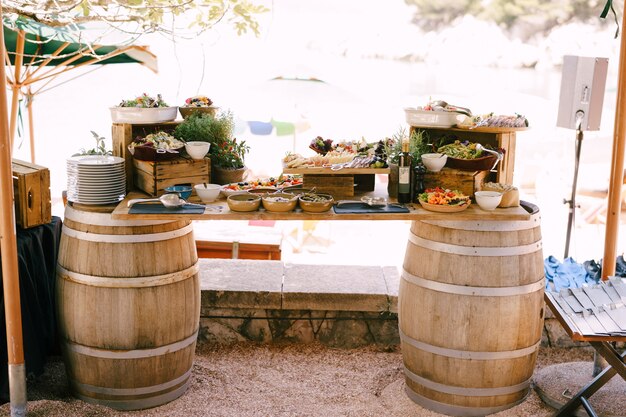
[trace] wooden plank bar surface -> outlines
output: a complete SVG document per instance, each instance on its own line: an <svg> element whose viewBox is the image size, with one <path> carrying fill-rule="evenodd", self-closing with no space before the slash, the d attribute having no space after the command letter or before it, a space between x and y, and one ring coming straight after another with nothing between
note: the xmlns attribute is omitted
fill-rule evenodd
<svg viewBox="0 0 626 417"><path fill-rule="evenodd" d="M234 212L229 209L226 200L221 198L215 202L206 204L206 208L203 214L172 214L168 213L148 214L130 214L127 205L128 200L134 198L148 198L144 193L131 192L124 201L118 204L112 214L112 219L125 220L140 220L144 219L151 220L159 219L164 220L180 219L201 220L435 220L466 221L470 220L483 221L508 221L527 220L531 217L522 207L500 208L490 212L484 211L474 203L464 211L456 213L438 213L425 210L418 204L408 204L409 213L370 213L348 214L335 214L333 210L323 213L307 213L299 210L285 213L277 213L260 210L252 212ZM199 201L192 197L189 202L198 203ZM362 196L356 196L353 200L358 201ZM375 193L368 193L367 195L375 195Z"/></svg>

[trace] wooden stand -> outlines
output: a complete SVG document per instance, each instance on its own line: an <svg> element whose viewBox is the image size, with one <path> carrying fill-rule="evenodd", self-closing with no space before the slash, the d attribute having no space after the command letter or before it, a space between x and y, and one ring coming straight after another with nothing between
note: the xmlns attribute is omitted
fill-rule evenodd
<svg viewBox="0 0 626 417"><path fill-rule="evenodd" d="M501 148L505 150L503 158L498 164L496 168L497 172L489 176L488 180L508 184L512 184L514 171L516 139L516 132L526 128L484 128L468 129L448 128L426 127L419 127L411 126L410 133L419 130L425 131L429 136L430 143L437 143L441 138L453 136L457 139L461 141L467 140L471 142L480 143L484 145L490 145L495 148Z"/></svg>
<svg viewBox="0 0 626 417"><path fill-rule="evenodd" d="M285 168L282 173L289 174L299 174L303 175L303 188L315 188L317 192L322 193L330 194L336 199L349 198L354 197L355 191L373 191L375 187L375 174L389 174L390 168L349 168L337 170L333 170L329 168L317 167L313 168Z"/></svg>

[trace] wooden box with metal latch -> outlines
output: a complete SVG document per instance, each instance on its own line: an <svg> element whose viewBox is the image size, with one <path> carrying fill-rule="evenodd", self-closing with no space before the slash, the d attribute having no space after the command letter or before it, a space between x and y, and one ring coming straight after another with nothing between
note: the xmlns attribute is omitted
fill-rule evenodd
<svg viewBox="0 0 626 417"><path fill-rule="evenodd" d="M15 159L12 159L12 173L14 193L16 224L23 228L30 228L51 222L51 204L50 181L50 174L49 169L35 164Z"/></svg>

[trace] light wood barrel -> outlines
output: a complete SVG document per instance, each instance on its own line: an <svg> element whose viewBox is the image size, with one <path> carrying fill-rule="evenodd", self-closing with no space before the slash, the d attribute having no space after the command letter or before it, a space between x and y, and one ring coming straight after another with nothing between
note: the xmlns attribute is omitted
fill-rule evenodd
<svg viewBox="0 0 626 417"><path fill-rule="evenodd" d="M413 401L436 412L457 416L482 416L503 410L523 401L528 392L542 332L544 313L544 274L539 211L532 205L531 220L524 221L413 221L407 247L399 293L399 324L407 393Z"/></svg>
<svg viewBox="0 0 626 417"><path fill-rule="evenodd" d="M197 257L191 221L119 221L111 219L110 212L92 212L67 206L59 252L57 278L57 301L60 338L71 390L80 399L122 410L130 410L154 407L175 399L184 393L189 384L199 326L200 296Z"/></svg>

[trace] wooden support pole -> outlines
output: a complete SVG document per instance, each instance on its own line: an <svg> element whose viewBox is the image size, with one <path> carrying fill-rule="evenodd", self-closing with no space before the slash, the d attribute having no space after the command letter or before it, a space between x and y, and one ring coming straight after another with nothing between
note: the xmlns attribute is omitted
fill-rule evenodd
<svg viewBox="0 0 626 417"><path fill-rule="evenodd" d="M624 155L626 151L626 37L622 35L620 45L620 54L618 74L618 80L617 99L615 116L610 180L608 194L608 203L606 223L604 254L602 264L602 279L605 280L610 276L614 275L616 270L616 262L617 242L619 234L619 229L621 205L621 193L624 175ZM622 28L626 23L626 13L623 13Z"/></svg>
<svg viewBox="0 0 626 417"><path fill-rule="evenodd" d="M8 121L5 65L0 65L0 72L0 234L0 248L2 263L2 268L7 344L11 417L21 417L26 415L26 378L23 345L20 296L18 270L16 233L13 202L14 198L13 194L11 144L8 125ZM0 31L0 55L4 54L5 45L3 32ZM0 4L0 22L2 19L2 8Z"/></svg>
<svg viewBox="0 0 626 417"><path fill-rule="evenodd" d="M10 146L11 153L12 155L15 134L17 121L18 105L21 87L20 81L23 59L23 54L25 42L25 32L21 30L17 30L18 35L16 43L14 63L14 82L12 86L12 92L11 115L9 130ZM6 80L5 75L1 79Z"/></svg>

